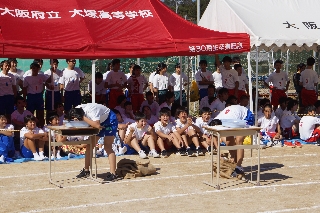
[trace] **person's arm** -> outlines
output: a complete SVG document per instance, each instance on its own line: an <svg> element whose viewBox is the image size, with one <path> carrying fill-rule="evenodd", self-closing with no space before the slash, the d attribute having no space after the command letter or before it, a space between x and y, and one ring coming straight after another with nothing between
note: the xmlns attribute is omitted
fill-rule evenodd
<svg viewBox="0 0 320 213"><path fill-rule="evenodd" d="M131 126L129 130L128 134L126 134L126 136L124 140L124 143L127 144L131 142L133 134L135 130L132 126Z"/></svg>
<svg viewBox="0 0 320 213"><path fill-rule="evenodd" d="M176 130L180 135L190 126L188 122L187 124L185 124L182 128L178 127L176 127Z"/></svg>
<svg viewBox="0 0 320 213"><path fill-rule="evenodd" d="M153 137L151 138L156 138L156 134L151 126L149 125L147 132L148 130L148 133Z"/></svg>
<svg viewBox="0 0 320 213"><path fill-rule="evenodd" d="M14 97L17 97L17 89L16 85L12 85L12 89L14 94Z"/></svg>
<svg viewBox="0 0 320 213"><path fill-rule="evenodd" d="M14 134L12 131L1 131L0 133L6 136L12 137Z"/></svg>
<svg viewBox="0 0 320 213"><path fill-rule="evenodd" d="M289 86L290 82L291 81L287 81L287 82L286 86L285 91L288 91Z"/></svg>
<svg viewBox="0 0 320 213"><path fill-rule="evenodd" d="M24 136L29 139L33 140L38 139L43 139L41 138L45 137L46 133L41 133L35 134L34 132L30 131L26 133L25 132Z"/></svg>
<svg viewBox="0 0 320 213"><path fill-rule="evenodd" d="M221 64L221 63L219 59L219 55L217 53L215 56L215 62L218 68L220 66Z"/></svg>
<svg viewBox="0 0 320 213"><path fill-rule="evenodd" d="M281 134L281 128L279 122L277 125L277 132L276 136L280 136Z"/></svg>
<svg viewBox="0 0 320 213"><path fill-rule="evenodd" d="M84 121L90 125L91 126L95 128L100 129L101 128L100 123L100 121L99 120L95 121L93 121L85 116L83 116L83 121Z"/></svg>
<svg viewBox="0 0 320 213"><path fill-rule="evenodd" d="M245 84L245 87L246 91L248 97L249 95L249 89L248 84Z"/></svg>
<svg viewBox="0 0 320 213"><path fill-rule="evenodd" d="M275 88L273 87L272 89L269 85L269 83L265 82L264 81L264 86L271 90Z"/></svg>
<svg viewBox="0 0 320 213"><path fill-rule="evenodd" d="M167 135L162 132L159 130L155 132L157 133L156 134L162 138L166 138L170 140L171 139L170 135Z"/></svg>
<svg viewBox="0 0 320 213"><path fill-rule="evenodd" d="M187 118L188 121L187 121L190 127L191 126L192 126L194 130L198 133L202 132L201 131L201 129L196 125L195 125L190 117Z"/></svg>

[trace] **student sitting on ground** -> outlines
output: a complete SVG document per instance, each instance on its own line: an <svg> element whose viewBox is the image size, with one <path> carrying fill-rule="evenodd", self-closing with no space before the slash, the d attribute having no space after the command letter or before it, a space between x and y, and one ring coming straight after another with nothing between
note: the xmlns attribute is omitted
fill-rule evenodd
<svg viewBox="0 0 320 213"><path fill-rule="evenodd" d="M36 119L35 117L31 115L27 115L24 119L25 124L26 126L21 129L20 134L21 155L25 158L34 158L34 160L39 161L46 159L44 155L44 145L45 141L48 141L48 137L46 133L41 129L37 127L36 126ZM36 151L39 150L39 153Z"/></svg>
<svg viewBox="0 0 320 213"><path fill-rule="evenodd" d="M215 87L212 83L211 85L208 85L208 95L201 99L199 107L201 110L204 107L210 107L210 106L213 102L214 101L216 100L215 93Z"/></svg>
<svg viewBox="0 0 320 213"><path fill-rule="evenodd" d="M142 107L142 113L145 114L146 118L148 124L153 127L155 123L159 121L158 117L154 116L151 111L150 107L147 105L146 105Z"/></svg>
<svg viewBox="0 0 320 213"><path fill-rule="evenodd" d="M166 158L168 157L168 154L165 148L165 144L169 146L169 147L173 144L178 150L182 150L178 139L173 132L177 131L176 130L175 126L171 123L170 122L170 111L168 111L168 108L162 108L160 111L160 121L154 124L154 128L157 135L158 136L157 140L157 144L161 151L161 157Z"/></svg>
<svg viewBox="0 0 320 213"><path fill-rule="evenodd" d="M146 100L142 102L140 109L141 112L143 112L142 108L145 106L149 106L151 110L152 114L158 118L159 116L159 105L155 100L154 102L154 97L152 92L151 91L147 91L145 95L146 95Z"/></svg>
<svg viewBox="0 0 320 213"><path fill-rule="evenodd" d="M150 149L149 156L152 157L156 158L160 157L160 156L155 149L155 144L154 139L156 139L156 135L153 129L150 125L147 124L146 120L145 115L139 112L135 114L135 120L136 122L129 125L126 132L125 143L136 150L138 153L140 158L145 159L143 158L147 158L147 156L143 150L141 149L140 144L144 146L148 146Z"/></svg>
<svg viewBox="0 0 320 213"><path fill-rule="evenodd" d="M135 120L124 117L122 117L119 111L115 109L112 110L116 115L118 123L118 133L120 137L121 141L124 141L126 130L127 132L127 128L130 124L135 123Z"/></svg>
<svg viewBox="0 0 320 213"><path fill-rule="evenodd" d="M13 125L9 124L7 124L7 119L5 115L0 115L0 129L2 129L2 131L0 131L0 162L2 162L2 163L8 160L8 158L13 158L15 154L15 150L13 138L13 132L8 130L12 130L14 129ZM9 131L4 131L7 130Z"/></svg>
<svg viewBox="0 0 320 213"><path fill-rule="evenodd" d="M290 100L288 103L287 108L283 113L283 117L282 115L280 122L280 125L283 130L283 135L286 139L290 139L293 137L294 137L298 136L299 130L299 123L301 118L296 114L296 113L298 106L298 101L294 100Z"/></svg>
<svg viewBox="0 0 320 213"><path fill-rule="evenodd" d="M257 119L264 117L264 107L266 104L270 104L270 100L266 98L264 98L260 100L259 105L257 116ZM272 116L275 114L271 115Z"/></svg>
<svg viewBox="0 0 320 213"><path fill-rule="evenodd" d="M169 108L171 110L172 105L174 102L174 93L170 91L168 91L165 96L165 102L162 103L159 107L160 110L165 107Z"/></svg>
<svg viewBox="0 0 320 213"><path fill-rule="evenodd" d="M194 124L191 118L192 117L188 117L188 113L184 107L181 107L177 109L176 114L178 118L176 121L176 130L178 130L174 133L178 133L182 138L186 147L186 153L189 157L196 156L204 156L204 154L201 149L200 146L199 139L197 134L198 132L200 133L201 131L199 127ZM196 148L195 156L189 146L189 144L192 141Z"/></svg>
<svg viewBox="0 0 320 213"><path fill-rule="evenodd" d="M221 111L225 109L225 106L226 102L225 102L228 98L229 97L228 93L228 89L224 88L221 88L218 93L218 98L209 106L212 112L212 113L211 117L213 118L217 116Z"/></svg>
<svg viewBox="0 0 320 213"><path fill-rule="evenodd" d="M117 104L118 104L114 109L118 110L120 112L123 117L125 113L125 108L124 104L126 103L126 97L125 95L121 95L119 96L118 96L117 100Z"/></svg>
<svg viewBox="0 0 320 213"><path fill-rule="evenodd" d="M307 142L318 142L319 145L320 143L319 144L320 134L320 119L316 117L314 117L315 115L316 107L314 106L307 106L305 109L305 113L308 115L303 116L300 121L299 124L299 129L300 137L301 139L306 141Z"/></svg>
<svg viewBox="0 0 320 213"><path fill-rule="evenodd" d="M264 117L258 119L258 127L259 125L262 129L261 130L261 137L263 136L264 138L274 140L281 140L282 138L281 134L281 130L279 122L279 119L275 116L271 116L272 112L272 107L270 104L266 104L264 107L263 112L264 110Z"/></svg>
<svg viewBox="0 0 320 213"><path fill-rule="evenodd" d="M207 130L203 128L206 127L212 120L211 115L211 111L209 107L205 107L201 109L200 112L201 117L198 117L196 120L195 124L200 130L200 132L197 132L198 136L203 147L210 153L211 151L211 137Z"/></svg>
<svg viewBox="0 0 320 213"><path fill-rule="evenodd" d="M123 118L134 119L134 115L132 107L132 103L128 101L126 101L124 105L124 114L121 114Z"/></svg>
<svg viewBox="0 0 320 213"><path fill-rule="evenodd" d="M275 114L275 115L279 120L279 122L281 118L283 114L283 113L287 106L287 98L285 97L281 97L279 100L279 107L276 109Z"/></svg>

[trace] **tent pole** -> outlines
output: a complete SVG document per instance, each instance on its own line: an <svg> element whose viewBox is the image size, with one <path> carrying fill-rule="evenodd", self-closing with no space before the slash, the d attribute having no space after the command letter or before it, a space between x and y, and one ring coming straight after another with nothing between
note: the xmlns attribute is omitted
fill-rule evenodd
<svg viewBox="0 0 320 213"><path fill-rule="evenodd" d="M180 70L180 106L182 106L182 56L179 56Z"/></svg>
<svg viewBox="0 0 320 213"><path fill-rule="evenodd" d="M54 88L55 84L54 86L53 74L53 70L51 67L51 85L53 85L53 88L51 92L52 92L52 101L51 99L52 103L51 110L54 110ZM50 59L50 64L53 64L53 59Z"/></svg>
<svg viewBox="0 0 320 213"><path fill-rule="evenodd" d="M248 71L249 85L249 92L250 100L249 98L250 102L249 104L250 108L250 111L253 112L253 103L252 88L252 74L251 59L250 50L247 54L248 67Z"/></svg>
<svg viewBox="0 0 320 213"><path fill-rule="evenodd" d="M258 81L258 64L259 50L259 46L257 46L256 49L256 77L255 75L256 79L256 92L255 97L256 95L255 100L255 125L257 125L257 121L258 117L257 119L258 107L258 96L259 92Z"/></svg>
<svg viewBox="0 0 320 213"><path fill-rule="evenodd" d="M187 88L187 108L190 113L190 101L189 103L190 99L190 70L192 70L192 60L189 59L191 58L187 56L187 70L186 68L187 72L187 83L188 81ZM191 66L190 64L191 62Z"/></svg>
<svg viewBox="0 0 320 213"><path fill-rule="evenodd" d="M289 49L287 50L286 61L286 71L288 77L289 67ZM288 91L286 91L286 95L288 95Z"/></svg>
<svg viewBox="0 0 320 213"><path fill-rule="evenodd" d="M95 87L95 83L96 85L95 80L95 74L96 70L94 69L96 68L95 65L95 64L97 60L93 59L92 62L92 94L91 92L92 99L92 103L95 103L95 93L96 95Z"/></svg>
<svg viewBox="0 0 320 213"><path fill-rule="evenodd" d="M140 66L141 60L140 62L140 58L137 58L136 64Z"/></svg>

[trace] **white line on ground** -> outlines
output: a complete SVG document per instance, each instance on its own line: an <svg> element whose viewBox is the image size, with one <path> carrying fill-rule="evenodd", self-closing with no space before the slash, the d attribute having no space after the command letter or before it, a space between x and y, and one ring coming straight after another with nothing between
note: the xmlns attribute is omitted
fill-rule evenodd
<svg viewBox="0 0 320 213"><path fill-rule="evenodd" d="M286 212L299 211L308 210L312 210L320 208L320 206L312 206L308 207L296 208L289 209L275 210L271 211L257 212L260 213L273 213Z"/></svg>
<svg viewBox="0 0 320 213"><path fill-rule="evenodd" d="M306 182L304 183L280 184L275 185L255 186L239 188L234 189L212 190L201 192L190 193L178 194L173 194L169 195L152 197L148 198L139 198L127 200L121 200L109 202L101 203L96 203L86 204L74 206L69 206L52 208L42 209L31 210L27 212L22 213L42 212L50 211L55 212L66 210L84 208L93 207L104 206L118 204L137 202L154 200L161 199L173 198L189 196L196 195L204 195L214 193L220 193L232 191L241 191L253 189L269 188L282 187L293 186L304 185L319 184L320 182Z"/></svg>
<svg viewBox="0 0 320 213"><path fill-rule="evenodd" d="M7 176L0 176L0 179L16 178L23 177L30 177L35 176L48 175L48 173L34 173L32 174L17 175ZM281 158L286 157L294 157L311 156L315 156L318 154L304 154L300 155L287 155L275 156L271 156L259 157L262 159ZM181 164L192 164L199 163L210 162L210 160L205 160L201 161L183 162L164 163L162 164L152 164L158 166ZM73 170L73 171L55 172L55 174L65 174L70 173L79 172L79 170ZM104 168L102 169L98 169L99 171L108 169L110 168ZM248 158L244 160L248 160L251 158ZM254 157L252 158L256 158L258 157ZM315 165L311 165L309 166L313 166ZM298 165L297 167L299 167ZM290 166L289 168L291 168Z"/></svg>

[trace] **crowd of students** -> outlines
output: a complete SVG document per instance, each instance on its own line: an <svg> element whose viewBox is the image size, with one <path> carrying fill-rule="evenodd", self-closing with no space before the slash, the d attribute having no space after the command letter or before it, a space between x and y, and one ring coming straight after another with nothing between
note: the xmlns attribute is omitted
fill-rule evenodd
<svg viewBox="0 0 320 213"><path fill-rule="evenodd" d="M0 135L4 143L0 157L0 161L16 157L20 154L24 157L39 160L45 159L44 150L45 144L48 139L48 129L46 125L62 125L66 114L68 118L74 119L75 108L90 108L100 111L108 111L108 122L113 119L117 129L115 133L116 139L121 142L112 149L104 143L98 144L98 153L111 155L111 161L115 163L112 153L121 149L121 153L125 152L127 147L135 150L141 158L152 157L168 157L168 151L174 149L175 154L182 156L201 156L217 147L218 140L214 139L214 147L210 146L212 137L204 127L211 125L221 124L220 119L237 119L246 120L248 124L254 125L254 116L247 107L249 102L248 79L238 57L232 58L225 56L221 62L216 54L216 62L217 70L213 73L207 70L207 63L204 59L199 62L200 69L196 72L195 79L198 85L200 97L199 117L192 117L188 115L186 93L183 88L180 92L180 83L184 88L188 83L187 77L180 69L180 64L175 64L175 72L171 75L167 74L167 64L159 63L156 71L151 74L148 81L139 65L131 64L127 75L120 71L120 59L115 59L108 65L106 73L97 72L95 76L95 91L96 107L89 104L81 105L80 84L85 77L83 71L75 66L75 59L66 59L68 67L60 71L58 67L59 60L51 60L51 68L45 72L41 71L43 60L35 59L28 71L24 72L18 69L16 59L9 59L1 62L0 87L0 123L2 131ZM285 92L288 88L290 82L286 73L280 70L282 62L278 60L274 63L275 71L265 80L265 86L272 91L271 103L268 99L263 99L259 102L258 125L262 127L261 136L276 141L297 136L300 130L300 138L309 141L317 141L320 136L320 129L315 125L320 124L320 120L313 117L320 109L320 104L317 100L316 88L318 81L317 74L312 68L315 61L310 57L307 61L307 69L301 72L298 84L302 87L300 96L301 100L300 111L305 105L306 115L302 119L297 115L298 101L287 97ZM54 157L61 158L60 150L69 153L82 154L87 152L86 147L79 144L79 146L66 146L58 148ZM243 150L230 151L231 156L237 164L236 173L243 172L241 165L243 157ZM221 139L228 145L242 144L245 137L229 137ZM62 136L54 135L56 141L75 140L82 140L86 138L66 138ZM12 129L21 131L15 135L15 146L12 146ZM88 175L88 168L84 168L78 176L83 177ZM91 80L88 86L89 91L93 91ZM44 108L48 119L44 120ZM94 125L89 118L88 123ZM88 116L93 112L87 111ZM98 105L108 106L103 108ZM100 135L106 137L111 135ZM291 146L288 141L286 145Z"/></svg>

